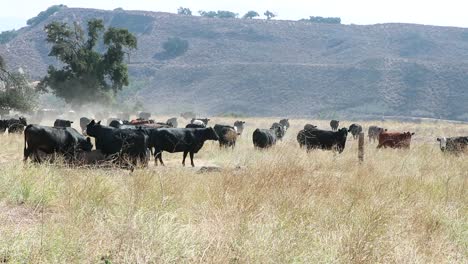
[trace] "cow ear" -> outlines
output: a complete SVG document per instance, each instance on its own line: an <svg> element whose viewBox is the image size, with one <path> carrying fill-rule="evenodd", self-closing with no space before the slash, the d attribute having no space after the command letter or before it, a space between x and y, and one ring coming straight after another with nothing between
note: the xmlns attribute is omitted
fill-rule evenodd
<svg viewBox="0 0 468 264"><path fill-rule="evenodd" d="M411 135L415 135L415 132L414 132L412 133L411 134Z"/></svg>
<svg viewBox="0 0 468 264"><path fill-rule="evenodd" d="M94 125L95 124L95 120L94 119L88 124L90 125Z"/></svg>
<svg viewBox="0 0 468 264"><path fill-rule="evenodd" d="M100 125L101 123L101 121L98 121L97 124Z"/></svg>
<svg viewBox="0 0 468 264"><path fill-rule="evenodd" d="M70 123L73 123L73 121L70 121Z"/></svg>
<svg viewBox="0 0 468 264"><path fill-rule="evenodd" d="M438 139L436 140L440 142L442 140L440 138L436 138Z"/></svg>

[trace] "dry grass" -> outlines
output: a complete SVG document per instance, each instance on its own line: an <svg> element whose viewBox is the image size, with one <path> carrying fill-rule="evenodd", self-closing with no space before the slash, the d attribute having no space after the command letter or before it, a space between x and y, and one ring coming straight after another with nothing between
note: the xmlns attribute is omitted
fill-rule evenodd
<svg viewBox="0 0 468 264"><path fill-rule="evenodd" d="M306 120L294 121L284 141L268 151L254 151L251 141L251 132L257 127L269 127L273 119L247 119L247 128L234 150L219 150L217 143L209 142L195 158L195 165L218 165L223 171L201 174L195 169L181 167L181 154L163 154L168 166L139 169L132 173L116 169L74 169L63 166L39 165L24 165L21 161L23 142L20 136L1 136L2 148L0 155L0 261L39 263L144 263L148 262L277 263L468 263L468 199L466 184L468 173L467 156L442 155L434 139L441 135L468 135L468 125L437 124L384 123L390 129L416 131L416 136L409 151L375 150L376 144L366 144L365 164L357 164L357 143L351 139L342 155L319 151L308 153L298 148L295 136ZM326 128L328 122L307 121Z"/></svg>

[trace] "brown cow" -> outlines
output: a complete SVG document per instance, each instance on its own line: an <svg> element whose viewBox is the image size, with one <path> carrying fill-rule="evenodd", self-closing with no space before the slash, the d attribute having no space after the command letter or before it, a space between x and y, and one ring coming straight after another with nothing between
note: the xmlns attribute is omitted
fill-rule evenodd
<svg viewBox="0 0 468 264"><path fill-rule="evenodd" d="M384 147L397 148L410 148L411 138L415 133L407 132L383 132L379 134L379 143L377 147L378 148Z"/></svg>

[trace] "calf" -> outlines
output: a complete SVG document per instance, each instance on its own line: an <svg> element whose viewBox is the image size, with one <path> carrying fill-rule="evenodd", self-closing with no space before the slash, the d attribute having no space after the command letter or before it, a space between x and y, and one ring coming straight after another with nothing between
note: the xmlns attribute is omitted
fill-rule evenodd
<svg viewBox="0 0 468 264"><path fill-rule="evenodd" d="M377 141L380 134L381 133L386 131L388 130L377 126L370 126L368 130L368 132L369 142L373 141L373 142Z"/></svg>
<svg viewBox="0 0 468 264"><path fill-rule="evenodd" d="M50 127L35 125L28 125L25 130L24 134L25 138L24 155L24 161L26 161L31 154L34 155L33 161L37 162L41 162L38 151L41 151L47 154L58 153L64 155L67 161L73 160L76 156L78 151L83 151L87 152L91 150L93 146L89 137L87 139L74 129L69 127L65 128Z"/></svg>
<svg viewBox="0 0 468 264"><path fill-rule="evenodd" d="M411 140L412 136L416 133L407 132L401 133L403 132L383 132L379 134L379 143L377 147L378 148L384 147L385 148L389 147L392 148L402 148L409 149L410 147Z"/></svg>
<svg viewBox="0 0 468 264"><path fill-rule="evenodd" d="M284 135L284 131L282 127L283 126L276 126L269 129L259 129L257 128L253 133L252 139L255 148L268 148L276 144L278 136L279 135Z"/></svg>
<svg viewBox="0 0 468 264"><path fill-rule="evenodd" d="M56 119L53 126L56 127L71 127L71 124L74 122L72 121L60 119Z"/></svg>
<svg viewBox="0 0 468 264"><path fill-rule="evenodd" d="M354 139L357 139L359 135L362 131L362 126L361 126L357 124L353 124L349 127L348 131L352 134Z"/></svg>
<svg viewBox="0 0 468 264"><path fill-rule="evenodd" d="M100 121L96 123L93 119L87 126L87 134L95 138L96 145L96 149L101 151L106 157L113 155L117 156L116 162L126 165L129 163L125 160L128 158L132 169L140 161L143 165L147 165L148 157L149 137L147 131L141 128L127 129L120 129L101 125Z"/></svg>
<svg viewBox="0 0 468 264"><path fill-rule="evenodd" d="M310 151L311 149L334 150L339 151L337 152L342 153L345 147L348 132L346 128L342 128L337 131L328 131L317 129L302 130L298 132L297 139L300 147L306 147L307 151Z"/></svg>
<svg viewBox="0 0 468 264"><path fill-rule="evenodd" d="M183 156L182 165L185 166L185 160L188 153L190 153L190 158L192 167L195 167L193 159L194 155L203 147L205 141L210 140L219 140L218 136L213 128L209 127L210 128L164 128L151 130L150 137L150 148L154 148L155 164L158 165L158 158L162 165L164 165L162 158L162 152L166 151L170 153L183 152Z"/></svg>
<svg viewBox="0 0 468 264"><path fill-rule="evenodd" d="M465 151L468 147L468 137L453 137L449 138L444 137L440 138L437 138L437 141L439 141L441 151L446 152L459 153Z"/></svg>
<svg viewBox="0 0 468 264"><path fill-rule="evenodd" d="M219 138L219 146L222 147L230 147L234 148L236 143L238 133L237 132L236 128L231 126L217 124L213 127L215 131Z"/></svg>
<svg viewBox="0 0 468 264"><path fill-rule="evenodd" d="M333 131L337 131L339 126L339 121L337 120L331 120L330 122L330 126L332 130Z"/></svg>

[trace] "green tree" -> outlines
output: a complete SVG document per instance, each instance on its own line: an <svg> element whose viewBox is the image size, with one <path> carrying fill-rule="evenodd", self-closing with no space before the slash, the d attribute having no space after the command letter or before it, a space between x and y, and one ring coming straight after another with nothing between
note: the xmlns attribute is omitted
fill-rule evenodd
<svg viewBox="0 0 468 264"><path fill-rule="evenodd" d="M192 15L192 11L189 8L179 7L177 11L178 14L181 15L186 15L190 16Z"/></svg>
<svg viewBox="0 0 468 264"><path fill-rule="evenodd" d="M27 112L33 109L35 105L36 99L36 94L34 90L30 85L28 81L24 75L20 73L15 73L9 72L6 68L5 62L0 55L0 113L8 112L11 110L15 110L23 112Z"/></svg>
<svg viewBox="0 0 468 264"><path fill-rule="evenodd" d="M267 20L269 20L275 17L276 17L276 15L270 11L268 9L264 14L267 18Z"/></svg>
<svg viewBox="0 0 468 264"><path fill-rule="evenodd" d="M81 27L75 22L72 27L65 23L55 22L48 24L45 28L47 35L47 40L52 46L49 56L55 57L64 65L60 70L51 65L48 69L48 73L40 82L38 88L45 91L49 89L58 97L63 98L66 102L77 106L89 102L107 102L121 89L129 84L127 66L124 62L124 58L128 51L137 48L137 38L126 29L115 28L111 27L105 28L102 20L93 19L88 22L87 38ZM105 53L96 52L96 46L100 41L102 37Z"/></svg>
<svg viewBox="0 0 468 264"><path fill-rule="evenodd" d="M200 10L199 13L201 16L206 17L213 18L217 17L217 12L213 11L206 11Z"/></svg>
<svg viewBox="0 0 468 264"><path fill-rule="evenodd" d="M239 15L235 13L230 11L220 10L218 11L217 12L217 17L220 18L235 18Z"/></svg>
<svg viewBox="0 0 468 264"><path fill-rule="evenodd" d="M243 17L243 19L252 19L256 17L259 17L259 14L255 11L248 11Z"/></svg>

